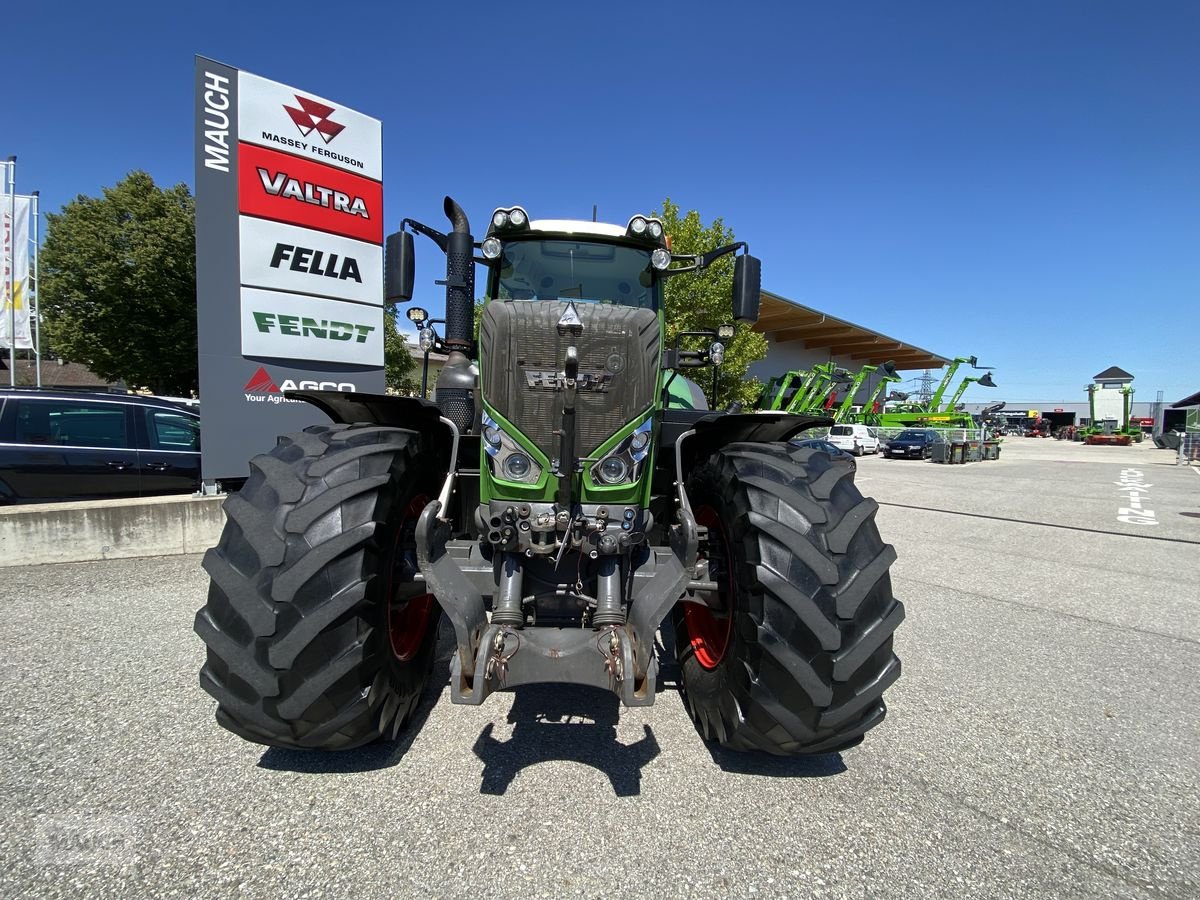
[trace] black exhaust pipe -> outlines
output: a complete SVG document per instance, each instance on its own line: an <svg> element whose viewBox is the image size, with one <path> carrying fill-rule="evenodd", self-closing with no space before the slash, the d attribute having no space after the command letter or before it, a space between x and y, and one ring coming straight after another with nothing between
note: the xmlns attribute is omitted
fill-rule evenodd
<svg viewBox="0 0 1200 900"><path fill-rule="evenodd" d="M463 433L470 431L475 415L474 392L476 388L476 377L467 354L472 343L474 318L474 244L467 215L451 197L447 196L444 202L445 213L452 226L446 245L446 266L445 341L449 351L447 360L440 373L436 385L437 403L443 414Z"/></svg>

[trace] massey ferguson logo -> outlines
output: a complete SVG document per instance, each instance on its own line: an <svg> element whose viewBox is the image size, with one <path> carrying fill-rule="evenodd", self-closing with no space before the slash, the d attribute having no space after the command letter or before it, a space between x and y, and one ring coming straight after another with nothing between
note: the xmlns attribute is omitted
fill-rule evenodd
<svg viewBox="0 0 1200 900"><path fill-rule="evenodd" d="M300 108L284 105L283 107L304 137L308 137L315 130L327 145L346 127L328 118L335 112L335 108L296 94L295 96Z"/></svg>
<svg viewBox="0 0 1200 900"><path fill-rule="evenodd" d="M354 197L342 192L291 177L282 171L272 174L270 170L261 166L256 168L264 190L271 196L278 196L331 209L366 219L371 219L365 203L360 197Z"/></svg>
<svg viewBox="0 0 1200 900"><path fill-rule="evenodd" d="M246 402L264 402L274 404L304 402L283 397L283 391L302 390L306 391L323 390L346 392L355 392L357 389L355 383L306 380L297 382L291 379L286 379L279 385L265 368L260 366L245 385L244 394Z"/></svg>

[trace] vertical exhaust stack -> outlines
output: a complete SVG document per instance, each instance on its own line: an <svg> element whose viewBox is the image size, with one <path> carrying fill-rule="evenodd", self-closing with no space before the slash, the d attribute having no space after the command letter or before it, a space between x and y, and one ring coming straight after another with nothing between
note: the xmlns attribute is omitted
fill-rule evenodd
<svg viewBox="0 0 1200 900"><path fill-rule="evenodd" d="M445 341L449 351L447 360L436 381L436 399L442 414L456 425L461 432L467 432L472 426L475 414L474 392L476 388L476 380L468 354L472 342L474 317L474 244L466 214L454 200L447 195L444 204L445 213L452 225L452 231L447 235L446 260Z"/></svg>

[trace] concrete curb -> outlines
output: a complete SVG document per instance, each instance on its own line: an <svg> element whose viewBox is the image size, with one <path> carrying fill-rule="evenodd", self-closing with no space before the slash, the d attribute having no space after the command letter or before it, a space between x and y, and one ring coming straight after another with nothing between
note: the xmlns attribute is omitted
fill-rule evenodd
<svg viewBox="0 0 1200 900"><path fill-rule="evenodd" d="M222 497L169 496L165 497L45 504L0 508L0 567L199 553L216 544L223 526Z"/></svg>

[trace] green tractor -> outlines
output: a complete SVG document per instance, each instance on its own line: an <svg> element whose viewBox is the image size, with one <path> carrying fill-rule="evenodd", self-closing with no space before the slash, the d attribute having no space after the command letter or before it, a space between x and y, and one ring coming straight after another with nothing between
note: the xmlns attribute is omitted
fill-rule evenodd
<svg viewBox="0 0 1200 900"><path fill-rule="evenodd" d="M710 410L667 403L667 383L678 371L719 364L733 325L705 333L701 350L664 346L663 285L734 253L732 317L743 324L756 321L760 264L741 243L700 255L672 254L661 221L638 214L624 226L561 220L532 221L520 206L496 210L483 241L475 243L464 211L447 197L448 234L409 219L387 242L386 290L391 300L410 300L414 281L413 232L430 237L446 254L445 365L437 379L435 400L321 391L291 392L333 420L280 438L276 447L250 461L250 478L224 503L228 520L219 543L203 560L212 585L194 626L209 650L200 683L217 701L217 722L247 740L282 747L339 750L398 735L418 705L435 657L441 612L454 631L449 690L453 703L480 704L493 692L536 682L568 683L613 691L626 706L650 706L658 689L659 653L674 653L687 709L702 735L730 748L787 755L834 752L854 745L885 717L884 691L901 673L891 645L904 608L893 596L888 569L896 557L873 523L878 504L858 493L851 463L789 445L789 439L829 418ZM472 338L475 266L486 271L487 289L477 342ZM432 340L428 318L416 312L425 339Z"/></svg>

